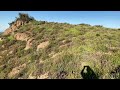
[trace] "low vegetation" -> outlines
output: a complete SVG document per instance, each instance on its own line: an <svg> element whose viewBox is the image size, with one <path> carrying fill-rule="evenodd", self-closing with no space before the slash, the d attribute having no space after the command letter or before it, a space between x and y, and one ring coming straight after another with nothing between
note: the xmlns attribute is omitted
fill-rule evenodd
<svg viewBox="0 0 120 90"><path fill-rule="evenodd" d="M14 34L19 33L25 33L29 34L30 38L34 38L34 41L31 49L25 50L24 49L26 46L26 41L18 41L15 39L13 34L6 36L0 35L0 38L4 38L3 39L0 43L0 78L2 79L6 78L13 79L17 78L18 79L51 79L81 79L85 78L81 75L81 72L84 66L88 66L93 70L96 75L98 79L120 79L120 30L116 29L106 28L100 25L92 26L88 24L82 24L74 25L66 23L57 23L53 22L41 21L34 20L34 18L30 17L26 14L19 14L20 18L16 18L22 20L27 22L28 23L24 25L19 28ZM37 51L37 46L42 43L49 41L49 44L45 46Z"/></svg>

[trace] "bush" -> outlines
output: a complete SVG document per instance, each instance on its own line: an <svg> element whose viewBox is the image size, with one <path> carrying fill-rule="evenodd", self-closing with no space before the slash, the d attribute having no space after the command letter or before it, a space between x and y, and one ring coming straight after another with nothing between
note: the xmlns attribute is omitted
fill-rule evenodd
<svg viewBox="0 0 120 90"><path fill-rule="evenodd" d="M90 26L92 25L88 24L81 23L81 24L78 25Z"/></svg>
<svg viewBox="0 0 120 90"><path fill-rule="evenodd" d="M10 41L11 41L15 40L13 36L9 36L6 38Z"/></svg>
<svg viewBox="0 0 120 90"><path fill-rule="evenodd" d="M22 20L24 22L28 22L36 19L32 18L34 17L30 17L28 14L20 13L19 14L19 18L16 19L18 20Z"/></svg>
<svg viewBox="0 0 120 90"><path fill-rule="evenodd" d="M96 34L96 36L100 36L100 34Z"/></svg>
<svg viewBox="0 0 120 90"><path fill-rule="evenodd" d="M95 25L95 27L104 27L101 25Z"/></svg>
<svg viewBox="0 0 120 90"><path fill-rule="evenodd" d="M3 41L0 41L0 45L2 45Z"/></svg>
<svg viewBox="0 0 120 90"><path fill-rule="evenodd" d="M47 22L45 21L39 21L40 24L45 24Z"/></svg>

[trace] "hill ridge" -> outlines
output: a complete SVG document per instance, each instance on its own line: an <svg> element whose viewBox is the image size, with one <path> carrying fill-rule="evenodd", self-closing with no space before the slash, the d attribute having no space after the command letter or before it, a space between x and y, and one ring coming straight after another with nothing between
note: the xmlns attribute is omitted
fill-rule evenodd
<svg viewBox="0 0 120 90"><path fill-rule="evenodd" d="M92 26L88 24L82 24L74 25L66 23L49 22L45 21L38 21L31 17L27 14L22 14L20 13L18 18L10 24L10 27L3 32L0 36L0 78L3 79L78 79L91 78L90 75L94 75L96 78L101 79L119 79L120 77L119 67L120 63L120 30L116 29L106 28L100 25ZM85 68L84 72L89 74L81 74L81 73ZM90 74L90 69L93 74ZM83 76L86 75L88 76Z"/></svg>

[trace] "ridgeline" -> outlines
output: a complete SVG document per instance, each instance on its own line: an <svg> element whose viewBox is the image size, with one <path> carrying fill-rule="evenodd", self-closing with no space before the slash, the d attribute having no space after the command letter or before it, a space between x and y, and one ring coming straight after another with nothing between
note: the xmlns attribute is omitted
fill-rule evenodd
<svg viewBox="0 0 120 90"><path fill-rule="evenodd" d="M74 25L67 23L48 22L46 21L38 21L31 17L27 14L19 13L19 17L14 21L10 23L10 27L0 34L0 79L84 79L92 76L89 75L93 75L97 78L100 79L120 79L120 30L116 29L106 28L100 25L92 26L88 24L82 24ZM81 72L85 66L91 68L89 69L85 69L84 73L90 73L90 74L82 74L81 76ZM91 73L91 69L94 74L92 74ZM84 78L84 75L88 75L86 76ZM94 79L93 77L90 79Z"/></svg>

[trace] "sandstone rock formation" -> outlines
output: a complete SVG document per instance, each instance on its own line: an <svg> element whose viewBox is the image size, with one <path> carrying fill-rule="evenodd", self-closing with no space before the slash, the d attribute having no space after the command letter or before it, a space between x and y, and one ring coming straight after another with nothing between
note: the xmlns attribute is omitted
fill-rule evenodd
<svg viewBox="0 0 120 90"><path fill-rule="evenodd" d="M8 35L15 31L24 24L24 22L20 20L18 20L14 23L7 29L5 31L3 34L4 35Z"/></svg>
<svg viewBox="0 0 120 90"><path fill-rule="evenodd" d="M29 35L25 33L18 33L14 35L14 37L16 40L27 41L29 39Z"/></svg>
<svg viewBox="0 0 120 90"><path fill-rule="evenodd" d="M37 47L37 51L39 51L39 49L44 49L45 48L50 44L49 41L47 41L40 43Z"/></svg>
<svg viewBox="0 0 120 90"><path fill-rule="evenodd" d="M12 69L12 70L8 75L9 78L13 78L11 77L18 75L26 66L26 64L23 64L19 66Z"/></svg>
<svg viewBox="0 0 120 90"><path fill-rule="evenodd" d="M26 46L24 50L27 50L31 48L32 47L34 38L31 38L27 41Z"/></svg>

